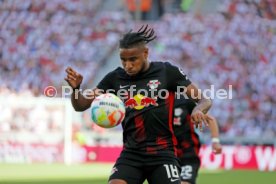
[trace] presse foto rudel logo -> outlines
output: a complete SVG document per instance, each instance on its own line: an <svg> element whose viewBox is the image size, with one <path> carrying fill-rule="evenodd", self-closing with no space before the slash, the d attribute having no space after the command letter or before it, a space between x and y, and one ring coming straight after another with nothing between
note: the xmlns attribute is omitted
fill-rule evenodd
<svg viewBox="0 0 276 184"><path fill-rule="evenodd" d="M121 86L124 87L116 91L113 89L109 89L105 91L100 89L98 92L103 93L113 93L121 99L126 102L126 105L134 108L134 105L138 109L142 108L148 105L157 105L157 99L167 99L169 96L169 91L166 89L155 89L156 85L159 85L158 81L153 81L148 85L153 87L152 88L146 89L139 89L137 90L135 85ZM47 86L44 91L44 95L48 97L56 97L56 96L64 98L70 98L72 94L75 99L79 99L79 94L82 94L83 97L87 99L93 99L96 94L92 89L78 89L73 93L73 89L69 86L62 86L61 94L57 94L56 88L52 86ZM198 89L200 93L196 91L191 90L191 98L198 98L198 94L200 94L206 98L211 99L226 100L233 99L233 92L232 85L228 85L228 89L216 89L214 85L211 85L210 88L204 89L205 90ZM188 89L182 86L178 86L176 90L176 94L175 98L178 99L184 96L187 100L189 98L186 94L187 90Z"/></svg>

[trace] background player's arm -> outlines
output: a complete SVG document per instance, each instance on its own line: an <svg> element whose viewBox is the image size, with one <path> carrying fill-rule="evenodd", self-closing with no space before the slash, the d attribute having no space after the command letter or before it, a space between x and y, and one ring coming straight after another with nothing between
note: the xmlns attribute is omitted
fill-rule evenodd
<svg viewBox="0 0 276 184"><path fill-rule="evenodd" d="M222 149L219 139L219 132L218 125L216 120L213 116L207 115L209 119L209 128L211 133L212 141L212 149L215 154L220 154L222 150Z"/></svg>
<svg viewBox="0 0 276 184"><path fill-rule="evenodd" d="M83 95L79 89L83 79L83 77L82 75L78 73L70 67L69 66L66 70L67 75L65 79L68 83L73 89L73 93L71 95L71 101L72 105L76 111L83 111L87 109L91 106L91 104L95 97L99 95L100 94L100 90L96 88L95 89L91 91L91 93Z"/></svg>

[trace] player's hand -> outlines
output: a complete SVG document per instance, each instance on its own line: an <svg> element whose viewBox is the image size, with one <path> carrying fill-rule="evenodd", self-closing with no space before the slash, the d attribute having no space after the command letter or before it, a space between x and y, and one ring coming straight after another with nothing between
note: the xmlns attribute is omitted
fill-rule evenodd
<svg viewBox="0 0 276 184"><path fill-rule="evenodd" d="M220 154L222 151L222 147L220 143L212 143L212 150L214 154Z"/></svg>
<svg viewBox="0 0 276 184"><path fill-rule="evenodd" d="M67 67L65 71L66 71L67 75L65 79L65 81L67 81L70 86L74 89L80 86L81 82L82 84L83 77L82 75L78 73L70 67Z"/></svg>
<svg viewBox="0 0 276 184"><path fill-rule="evenodd" d="M203 131L203 123L206 126L210 125L209 124L210 117L202 112L203 111L198 110L194 110L191 115L191 119L194 124L195 124L196 128L199 128L200 131Z"/></svg>

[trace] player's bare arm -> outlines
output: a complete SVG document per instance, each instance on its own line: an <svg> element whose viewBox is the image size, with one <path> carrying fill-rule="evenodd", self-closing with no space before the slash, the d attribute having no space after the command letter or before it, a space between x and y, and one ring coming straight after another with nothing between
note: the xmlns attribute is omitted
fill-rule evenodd
<svg viewBox="0 0 276 184"><path fill-rule="evenodd" d="M212 149L213 153L218 154L220 154L222 150L222 149L219 138L219 132L218 125L216 119L212 116L207 114L206 116L209 118L209 128L211 133L212 141Z"/></svg>
<svg viewBox="0 0 276 184"><path fill-rule="evenodd" d="M211 107L212 106L212 102L211 100L206 98L202 95L200 91L194 84L189 84L191 85L187 86L186 94L187 94L189 98L193 99L197 104L197 105L193 110L191 116L192 120L196 125L196 127L199 127L201 131L202 129L202 123L204 123L207 127L209 123L208 124L209 119L205 115Z"/></svg>
<svg viewBox="0 0 276 184"><path fill-rule="evenodd" d="M100 90L96 88L94 89L88 94L83 95L79 89L83 79L83 76L70 67L69 67L65 70L67 74L67 75L65 79L72 88L73 89L73 93L71 95L71 101L72 105L76 111L83 111L87 109L91 106L91 104L95 97L99 95L100 94Z"/></svg>

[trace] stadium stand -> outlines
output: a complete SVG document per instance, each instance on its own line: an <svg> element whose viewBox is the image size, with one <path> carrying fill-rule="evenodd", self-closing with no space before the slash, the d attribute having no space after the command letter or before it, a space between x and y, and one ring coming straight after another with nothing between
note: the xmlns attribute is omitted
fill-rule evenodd
<svg viewBox="0 0 276 184"><path fill-rule="evenodd" d="M119 37L119 33L123 31L127 18L125 15L114 11L111 15L106 12L98 12L97 10L102 2L98 0L94 1L87 1L83 0L77 1L72 0L68 1L61 0L55 1L30 1L32 0L22 1L15 0L13 1L0 1L1 12L0 15L1 29L0 33L1 59L0 70L1 76L0 89L6 88L12 91L19 92L26 90L31 90L31 93L37 96L41 95L45 87L51 85L60 89L63 80L65 67L71 66L82 72L86 77L85 84L90 84L93 80L93 76L96 72L99 65L113 48L116 44Z"/></svg>

